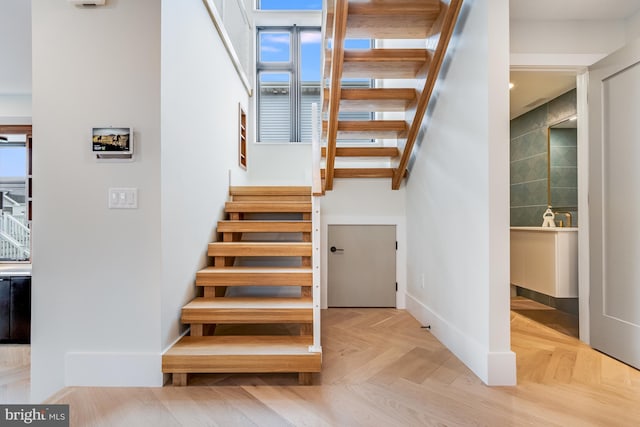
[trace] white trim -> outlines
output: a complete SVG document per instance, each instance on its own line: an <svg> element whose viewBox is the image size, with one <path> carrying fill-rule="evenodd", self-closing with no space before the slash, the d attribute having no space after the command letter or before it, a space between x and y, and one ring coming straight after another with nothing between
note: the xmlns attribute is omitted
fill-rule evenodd
<svg viewBox="0 0 640 427"><path fill-rule="evenodd" d="M579 216L578 239L578 274L579 318L579 332L580 340L588 344L590 343L590 310L589 306L590 290L590 259L589 254L590 250L589 235L589 207L588 203L589 185L589 139L588 94L589 74L585 72L577 76L577 143L578 197L578 210Z"/></svg>
<svg viewBox="0 0 640 427"><path fill-rule="evenodd" d="M129 352L125 353L113 352L67 352L65 356L65 386L119 387L161 387L163 383L162 362L162 354L158 352L138 353Z"/></svg>
<svg viewBox="0 0 640 427"><path fill-rule="evenodd" d="M32 125L32 117L30 116L25 116L17 117L19 116L11 117L7 116L3 116L1 117L0 118L0 125Z"/></svg>
<svg viewBox="0 0 640 427"><path fill-rule="evenodd" d="M253 89L250 83L245 70L244 70L229 36L226 30L221 16L212 0L203 0L204 3L209 13L209 15L225 47L237 73L245 88L249 96L251 97L253 93Z"/></svg>
<svg viewBox="0 0 640 427"><path fill-rule="evenodd" d="M407 293L406 297L407 305L407 311L424 326L430 325L430 329L427 333L431 333L436 338L454 354L480 378L485 384L493 386L507 386L516 385L516 360L515 353L511 351L503 352L490 352L473 338L465 334L438 314L434 312L413 296Z"/></svg>
<svg viewBox="0 0 640 427"><path fill-rule="evenodd" d="M606 53L598 54L528 54L510 53L510 65L512 69L516 69L524 71L529 70L545 70L552 69L558 71L583 71L588 67L606 56Z"/></svg>
<svg viewBox="0 0 640 427"><path fill-rule="evenodd" d="M589 127L588 114L588 66L607 55L604 54L511 54L511 70L554 71L576 71L578 150L578 211L579 215L578 238L578 281L580 340L588 344L590 343L590 310L589 306L590 284L589 231L588 227L589 221L588 197L589 191L589 158L588 154L589 148L588 131Z"/></svg>
<svg viewBox="0 0 640 427"><path fill-rule="evenodd" d="M364 216L322 215L322 239L321 248L328 248L328 229L329 225L396 225L396 240L398 243L398 249L396 255L396 280L398 284L398 289L396 293L396 308L403 310L406 306L405 294L406 296L407 272L406 267L407 263L406 242L406 216ZM328 264L327 257L322 257L321 271L322 309L328 309Z"/></svg>
<svg viewBox="0 0 640 427"><path fill-rule="evenodd" d="M263 10L254 10L254 26L290 26L297 25L302 27L307 26L320 27L322 24L322 11L275 11L271 10L267 11Z"/></svg>

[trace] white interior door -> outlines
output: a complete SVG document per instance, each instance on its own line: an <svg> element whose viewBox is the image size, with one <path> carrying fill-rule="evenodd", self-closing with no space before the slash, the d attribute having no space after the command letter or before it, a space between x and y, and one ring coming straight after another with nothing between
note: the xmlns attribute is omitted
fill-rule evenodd
<svg viewBox="0 0 640 427"><path fill-rule="evenodd" d="M396 307L396 225L329 225L328 234L328 307Z"/></svg>
<svg viewBox="0 0 640 427"><path fill-rule="evenodd" d="M640 366L640 39L592 66L589 72L589 209L590 257L590 343L595 348L639 369Z"/></svg>

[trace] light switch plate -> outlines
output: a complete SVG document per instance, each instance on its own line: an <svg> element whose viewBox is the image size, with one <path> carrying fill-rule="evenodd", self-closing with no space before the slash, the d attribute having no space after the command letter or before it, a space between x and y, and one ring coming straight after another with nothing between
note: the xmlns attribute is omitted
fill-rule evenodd
<svg viewBox="0 0 640 427"><path fill-rule="evenodd" d="M137 198L137 188L109 188L108 193L108 205L109 209L137 209L138 207Z"/></svg>

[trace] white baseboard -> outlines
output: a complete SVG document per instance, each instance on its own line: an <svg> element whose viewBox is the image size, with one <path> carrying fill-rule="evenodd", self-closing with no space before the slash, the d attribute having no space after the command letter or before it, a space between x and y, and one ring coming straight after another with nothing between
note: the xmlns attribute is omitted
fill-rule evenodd
<svg viewBox="0 0 640 427"><path fill-rule="evenodd" d="M516 385L516 362L515 355L512 351L502 352L491 352L472 337L468 336L446 320L426 306L408 292L406 298L407 311L424 326L431 325L430 332L468 367L487 385L499 386Z"/></svg>
<svg viewBox="0 0 640 427"><path fill-rule="evenodd" d="M65 386L127 387L159 387L163 386L162 361L162 353L109 353L87 352L70 352L65 355Z"/></svg>

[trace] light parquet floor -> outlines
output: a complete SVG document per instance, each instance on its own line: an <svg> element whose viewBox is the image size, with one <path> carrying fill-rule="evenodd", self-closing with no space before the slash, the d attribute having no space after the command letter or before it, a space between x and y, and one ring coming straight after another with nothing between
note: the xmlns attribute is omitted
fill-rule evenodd
<svg viewBox="0 0 640 427"><path fill-rule="evenodd" d="M640 426L640 372L595 351L578 341L512 312L512 344L518 359L518 387L486 387L476 376L404 311L392 309L330 309L323 312L323 372L315 377L315 386L297 386L297 375L193 375L189 387L177 388L170 386L152 389L92 388L66 388L50 402L70 404L72 426L595 426Z"/></svg>
<svg viewBox="0 0 640 427"><path fill-rule="evenodd" d="M29 400L30 384L30 345L1 344L0 347L0 404L6 404L23 403Z"/></svg>

